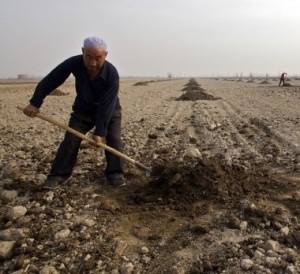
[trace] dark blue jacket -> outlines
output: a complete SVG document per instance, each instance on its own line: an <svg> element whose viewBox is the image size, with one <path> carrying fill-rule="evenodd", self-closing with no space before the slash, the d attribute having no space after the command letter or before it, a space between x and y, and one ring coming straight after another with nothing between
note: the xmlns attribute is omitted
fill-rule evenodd
<svg viewBox="0 0 300 274"><path fill-rule="evenodd" d="M73 110L85 113L91 116L95 121L95 134L99 136L105 137L107 133L107 128L111 117L115 109L121 108L118 96L119 88L119 75L115 67L106 60L98 76L94 79L90 79L88 73L84 64L82 55L78 55L70 58L61 63L39 82L36 88L33 96L30 101L31 104L39 108L42 104L46 96L52 91L64 83L67 78L72 74L75 76L76 97L73 106Z"/></svg>

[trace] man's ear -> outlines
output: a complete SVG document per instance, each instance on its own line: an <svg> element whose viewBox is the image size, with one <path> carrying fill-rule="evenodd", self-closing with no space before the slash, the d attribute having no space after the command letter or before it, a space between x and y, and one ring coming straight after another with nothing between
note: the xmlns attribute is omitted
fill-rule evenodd
<svg viewBox="0 0 300 274"><path fill-rule="evenodd" d="M82 46L82 53L84 53L84 48Z"/></svg>

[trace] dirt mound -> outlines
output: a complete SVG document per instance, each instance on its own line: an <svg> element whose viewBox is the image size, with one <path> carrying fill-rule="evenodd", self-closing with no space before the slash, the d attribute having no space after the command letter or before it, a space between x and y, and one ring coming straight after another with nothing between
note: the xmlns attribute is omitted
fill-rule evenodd
<svg viewBox="0 0 300 274"><path fill-rule="evenodd" d="M53 90L50 94L50 95L55 96L64 96L69 94L70 93L66 93L60 90L60 89L57 89Z"/></svg>
<svg viewBox="0 0 300 274"><path fill-rule="evenodd" d="M145 81L141 82L137 82L134 84L132 85L135 86L147 86L149 82L150 81Z"/></svg>
<svg viewBox="0 0 300 274"><path fill-rule="evenodd" d="M201 85L193 78L191 78L188 82L188 83L183 86L186 87L182 89L182 91L195 90L202 90L204 89L200 88Z"/></svg>
<svg viewBox="0 0 300 274"><path fill-rule="evenodd" d="M158 80L154 80L142 81L134 83L133 86L148 86L148 84L161 82L165 81L169 81L172 79L160 79Z"/></svg>
<svg viewBox="0 0 300 274"><path fill-rule="evenodd" d="M222 162L222 158L208 158L199 161L196 165L190 167L173 161L169 164L166 158L161 165L157 165L153 167L153 174L159 174L155 179L150 182L150 187L146 193L146 197L150 193L169 199L169 200L183 203L190 202L194 202L205 199L213 200L217 199L220 203L224 202L232 206L238 206L240 200L245 198L250 199L270 198L275 196L279 189L286 190L291 187L287 185L284 186L272 179L266 174L266 170L262 168L250 170L246 170L238 165L230 167Z"/></svg>
<svg viewBox="0 0 300 274"><path fill-rule="evenodd" d="M266 80L263 81L259 83L262 84L269 84L271 83Z"/></svg>
<svg viewBox="0 0 300 274"><path fill-rule="evenodd" d="M183 91L185 91L185 93L180 96L177 100L187 101L206 100L215 100L219 99L211 95L206 93L204 89L200 87L200 84L193 78L192 77L182 90Z"/></svg>
<svg viewBox="0 0 300 274"><path fill-rule="evenodd" d="M287 87L291 87L293 86L289 83L285 83L281 86Z"/></svg>
<svg viewBox="0 0 300 274"><path fill-rule="evenodd" d="M180 96L177 100L188 101L205 100L215 100L219 99L215 97L202 91L187 91L187 92Z"/></svg>

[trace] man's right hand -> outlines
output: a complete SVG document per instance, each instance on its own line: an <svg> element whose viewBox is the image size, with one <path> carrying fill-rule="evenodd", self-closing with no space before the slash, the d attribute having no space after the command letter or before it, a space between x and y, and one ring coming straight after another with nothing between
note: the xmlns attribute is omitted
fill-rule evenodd
<svg viewBox="0 0 300 274"><path fill-rule="evenodd" d="M30 104L26 106L23 111L24 114L30 117L35 117L39 111L39 108L36 107Z"/></svg>
<svg viewBox="0 0 300 274"><path fill-rule="evenodd" d="M99 136L95 135L93 135L93 139L94 139L96 145L101 146L101 143L102 145L104 141L104 137Z"/></svg>

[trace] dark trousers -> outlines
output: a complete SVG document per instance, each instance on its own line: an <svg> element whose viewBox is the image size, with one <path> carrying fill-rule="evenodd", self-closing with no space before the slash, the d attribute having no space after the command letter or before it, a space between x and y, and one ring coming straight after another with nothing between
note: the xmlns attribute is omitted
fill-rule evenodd
<svg viewBox="0 0 300 274"><path fill-rule="evenodd" d="M71 133L67 132L66 131L64 139L61 143L56 154L49 176L61 176L70 177L74 168L82 139ZM115 110L109 123L107 136L106 137L106 144L111 147L119 151L122 151L121 134L121 117L122 119L121 109ZM91 116L81 113L75 111L71 115L69 122L69 126L75 130L85 134L93 128L95 124ZM120 158L109 152L105 151L106 161L107 162L105 172L106 177L109 177L109 175L119 173L123 173L122 162Z"/></svg>
<svg viewBox="0 0 300 274"><path fill-rule="evenodd" d="M282 82L284 86L285 82L285 79L280 79L279 85L280 87Z"/></svg>

